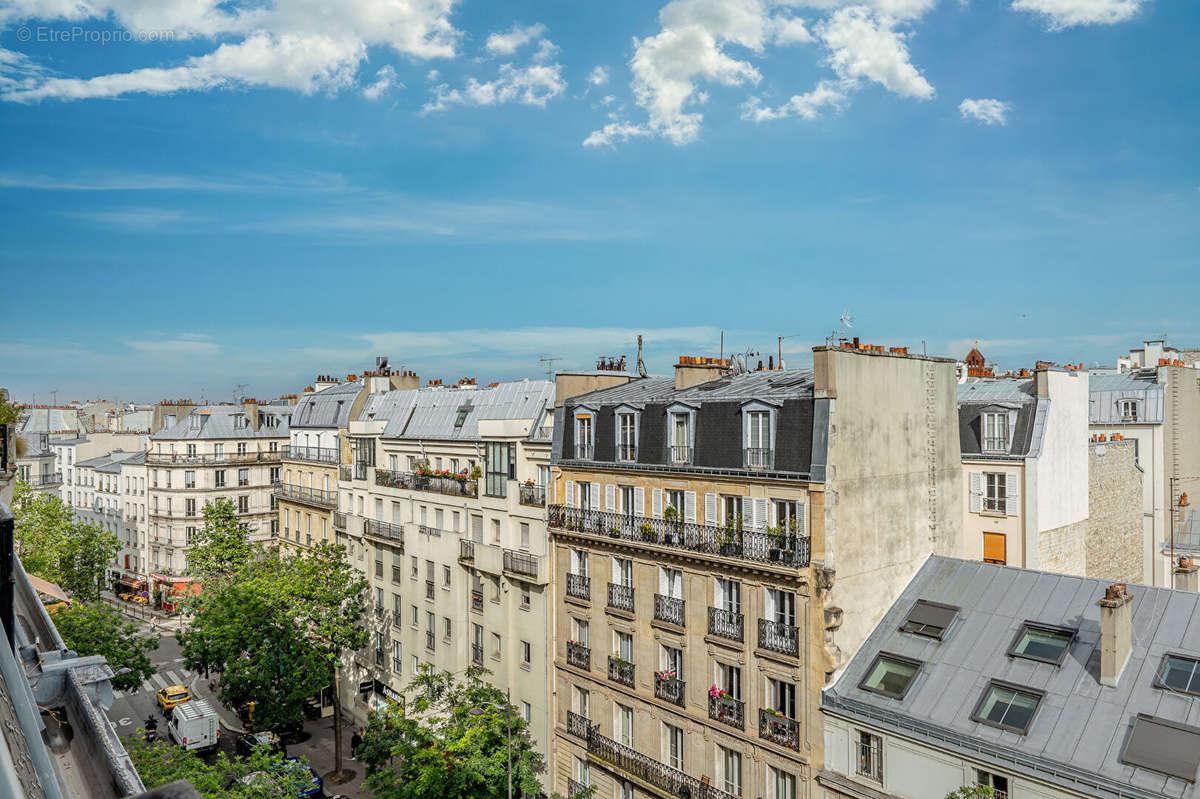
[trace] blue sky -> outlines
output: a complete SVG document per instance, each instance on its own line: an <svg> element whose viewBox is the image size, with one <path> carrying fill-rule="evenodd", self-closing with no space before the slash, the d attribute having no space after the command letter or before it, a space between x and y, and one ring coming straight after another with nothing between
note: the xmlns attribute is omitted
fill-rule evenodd
<svg viewBox="0 0 1200 799"><path fill-rule="evenodd" d="M497 379L542 373L539 356L559 357L559 366L587 366L596 354L632 353L635 334L645 333L650 368L662 372L679 353L715 353L723 329L727 349L773 351L779 334L795 365L850 312L863 339L961 357L974 341L1003 367L1038 360L1107 362L1148 336L1200 347L1195 300L1200 283L1200 75L1194 55L1200 4L1178 0L829 0L675 0L669 3L485 3L445 0L219 3L214 0L0 0L0 260L7 302L0 318L0 381L22 398L228 396L238 382L259 397L300 389L316 373L359 371L381 353L427 377Z"/></svg>

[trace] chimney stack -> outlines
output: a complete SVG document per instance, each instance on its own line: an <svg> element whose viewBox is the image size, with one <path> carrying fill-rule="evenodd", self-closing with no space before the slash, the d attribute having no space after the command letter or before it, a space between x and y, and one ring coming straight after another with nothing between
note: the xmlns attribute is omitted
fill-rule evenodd
<svg viewBox="0 0 1200 799"><path fill-rule="evenodd" d="M1132 632L1131 609L1132 597L1127 591L1126 583L1117 583L1108 587L1103 598L1099 600L1101 633L1100 640L1101 653L1100 676L1100 684L1108 686L1117 686L1122 672L1130 656Z"/></svg>
<svg viewBox="0 0 1200 799"><path fill-rule="evenodd" d="M1178 558L1178 562L1174 569L1174 587L1178 590L1195 592L1200 591L1200 569L1191 556L1182 556Z"/></svg>
<svg viewBox="0 0 1200 799"><path fill-rule="evenodd" d="M675 366L675 384L677 390L682 390L701 383L717 379L731 373L731 364L730 359L699 356L680 356L679 361ZM763 367L759 362L759 371Z"/></svg>

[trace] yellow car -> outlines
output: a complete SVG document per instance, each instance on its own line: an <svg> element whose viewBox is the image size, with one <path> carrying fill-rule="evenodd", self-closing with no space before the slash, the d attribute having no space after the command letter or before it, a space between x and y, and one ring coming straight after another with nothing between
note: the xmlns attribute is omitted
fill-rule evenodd
<svg viewBox="0 0 1200 799"><path fill-rule="evenodd" d="M160 690L156 696L157 702L161 710L164 715L169 715L172 709L178 705L188 701L192 698L187 688L182 685L172 685Z"/></svg>

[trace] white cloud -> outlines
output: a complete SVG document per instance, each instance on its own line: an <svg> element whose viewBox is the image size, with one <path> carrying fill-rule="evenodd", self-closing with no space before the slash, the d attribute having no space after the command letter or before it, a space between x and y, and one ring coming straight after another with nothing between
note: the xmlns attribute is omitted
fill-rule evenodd
<svg viewBox="0 0 1200 799"><path fill-rule="evenodd" d="M777 44L782 45L813 42L813 37L807 28L803 20L780 14L771 21L772 40Z"/></svg>
<svg viewBox="0 0 1200 799"><path fill-rule="evenodd" d="M460 34L448 20L455 0L342 0L335 15L316 3L281 3L232 8L219 0L147 2L143 0L93 0L87 3L62 0L20 0L0 14L0 25L22 19L53 20L110 20L130 32L165 34L174 39L206 39L221 42L215 49L172 66L156 66L83 79L40 76L17 85L0 83L0 96L7 100L30 103L53 98L65 100L117 97L132 93L162 94L243 86L272 87L309 94L318 91L336 92L356 84L356 74L370 46L387 47L408 58L425 59L453 57Z"/></svg>
<svg viewBox="0 0 1200 799"><path fill-rule="evenodd" d="M793 96L786 102L776 108L764 107L758 97L752 98L743 105L742 119L758 122L794 117L810 120L818 118L822 110L827 107L839 108L846 99L845 89L837 82L822 79L814 89L807 93Z"/></svg>
<svg viewBox="0 0 1200 799"><path fill-rule="evenodd" d="M512 55L523 46L543 37L546 31L546 26L540 23L528 26L521 26L515 23L508 31L501 33L493 33L486 39L485 48L491 55Z"/></svg>
<svg viewBox="0 0 1200 799"><path fill-rule="evenodd" d="M391 65L385 65L376 74L376 80L369 85L363 88L362 93L365 98L372 101L376 101L393 86L403 87L402 83L398 81L396 72Z"/></svg>
<svg viewBox="0 0 1200 799"><path fill-rule="evenodd" d="M129 347L144 353L154 355L216 355L220 350L220 346L210 341L197 339L189 336L177 339L157 340L128 340L123 342Z"/></svg>
<svg viewBox="0 0 1200 799"><path fill-rule="evenodd" d="M594 147L612 147L617 143L622 143L633 138L640 138L649 136L653 133L648 127L617 120L605 125L602 129L591 132L583 142L583 146Z"/></svg>
<svg viewBox="0 0 1200 799"><path fill-rule="evenodd" d="M989 98L974 99L968 98L962 101L959 106L959 112L963 119L973 119L987 125L1006 125L1007 117L1012 108L1011 103Z"/></svg>
<svg viewBox="0 0 1200 799"><path fill-rule="evenodd" d="M536 64L521 68L508 64L500 66L498 78L484 83L470 77L463 89L451 88L446 84L440 84L432 88L433 98L422 107L422 114L443 111L454 105L479 106L489 106L511 102L540 107L544 107L549 100L563 93L567 85L561 76L561 64L550 65Z"/></svg>
<svg viewBox="0 0 1200 799"><path fill-rule="evenodd" d="M909 60L909 53L904 42L906 35L895 30L889 17L874 14L863 6L853 6L839 10L819 26L818 33L831 51L827 62L841 78L849 80L869 79L900 95L925 100L934 97L934 89Z"/></svg>
<svg viewBox="0 0 1200 799"><path fill-rule="evenodd" d="M609 72L606 67L598 65L592 69L587 78L587 82L593 86L602 86L608 83L609 79Z"/></svg>
<svg viewBox="0 0 1200 799"><path fill-rule="evenodd" d="M1129 20L1139 12L1146 0L1013 0L1012 9L1033 13L1044 17L1051 30L1060 30L1077 26L1097 24L1115 24Z"/></svg>

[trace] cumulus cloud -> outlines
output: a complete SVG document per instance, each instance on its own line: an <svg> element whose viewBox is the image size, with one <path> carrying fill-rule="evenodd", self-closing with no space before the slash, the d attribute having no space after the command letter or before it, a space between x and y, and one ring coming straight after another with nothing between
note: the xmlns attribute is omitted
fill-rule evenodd
<svg viewBox="0 0 1200 799"><path fill-rule="evenodd" d="M543 37L546 31L546 26L540 23L528 26L522 26L515 24L507 32L489 34L485 44L486 51L493 55L512 55L523 46Z"/></svg>
<svg viewBox="0 0 1200 799"><path fill-rule="evenodd" d="M891 18L873 13L864 7L855 6L839 10L820 26L819 34L829 49L828 63L841 78L849 80L867 79L878 83L896 94L919 99L931 99L935 90L911 63L905 41L906 35L895 30Z"/></svg>
<svg viewBox="0 0 1200 799"><path fill-rule="evenodd" d="M53 98L64 100L117 97L133 93L163 94L241 86L271 87L311 94L317 91L335 92L355 85L357 72L370 46L387 47L408 58L427 59L452 57L460 34L448 20L455 0L343 0L336 15L327 14L318 4L277 2L236 8L218 0L166 0L149 4L141 0L95 0L73 3L56 0L20 0L0 13L0 25L24 18L53 21L110 20L130 33L168 35L172 38L221 41L215 49L171 66L155 66L86 78L40 76L17 85L0 82L0 95L6 100L29 103Z"/></svg>
<svg viewBox="0 0 1200 799"><path fill-rule="evenodd" d="M822 110L828 107L839 108L846 99L845 88L837 81L821 80L814 89L806 93L792 96L788 101L775 108L765 107L759 98L753 97L743 105L742 118L751 121L760 122L791 117L799 117L806 120L818 119Z"/></svg>
<svg viewBox="0 0 1200 799"><path fill-rule="evenodd" d="M609 77L609 72L606 67L598 65L592 69L587 78L587 82L593 86L601 86L607 84Z"/></svg>
<svg viewBox="0 0 1200 799"><path fill-rule="evenodd" d="M362 93L365 98L372 101L376 101L393 86L398 86L403 87L403 84L398 81L396 72L391 65L386 65L376 73L376 80L363 88Z"/></svg>
<svg viewBox="0 0 1200 799"><path fill-rule="evenodd" d="M987 125L1005 125L1007 121L1007 116L1012 107L1010 103L995 99L985 98L976 99L966 98L959 104L959 112L963 119L977 121Z"/></svg>
<svg viewBox="0 0 1200 799"><path fill-rule="evenodd" d="M1033 13L1044 18L1051 30L1060 30L1072 27L1099 24L1115 24L1129 20L1138 13L1146 0L1013 0L1012 9Z"/></svg>
<svg viewBox="0 0 1200 799"><path fill-rule="evenodd" d="M485 46L492 53L511 53L536 40L538 44L529 64L521 67L508 62L499 66L497 77L485 82L471 76L462 88L453 88L447 83L440 83L432 87L430 100L420 110L423 115L444 111L453 106L491 106L512 102L544 108L548 101L562 94L567 87L562 75L562 64L549 62L558 52L558 48L545 36L545 25L538 24L524 28L516 26L505 34L492 34Z"/></svg>

